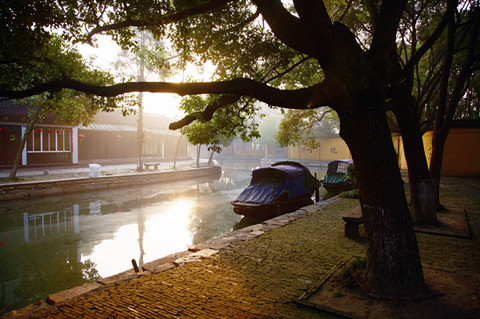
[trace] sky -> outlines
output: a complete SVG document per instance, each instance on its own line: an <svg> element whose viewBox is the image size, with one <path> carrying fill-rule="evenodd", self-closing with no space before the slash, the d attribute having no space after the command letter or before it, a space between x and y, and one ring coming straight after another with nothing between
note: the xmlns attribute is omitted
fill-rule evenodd
<svg viewBox="0 0 480 319"><path fill-rule="evenodd" d="M77 44L76 46L79 51L87 61L91 61L94 66L105 70L109 70L115 73L113 64L121 50L114 41L107 36L101 35L96 37L97 41L97 47L94 47L87 44ZM185 114L177 108L181 99L181 97L175 94L161 93L144 93L144 112L162 114L167 116L175 120L181 119ZM165 80L167 81L174 82L180 82L183 77L179 74ZM190 72L194 72L192 69Z"/></svg>

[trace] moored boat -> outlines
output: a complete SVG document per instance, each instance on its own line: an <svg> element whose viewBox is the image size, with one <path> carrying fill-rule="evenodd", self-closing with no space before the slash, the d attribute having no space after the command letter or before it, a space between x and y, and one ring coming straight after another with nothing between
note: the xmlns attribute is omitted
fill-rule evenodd
<svg viewBox="0 0 480 319"><path fill-rule="evenodd" d="M354 164L350 158L346 160L336 160L329 163L326 175L324 177L321 181L323 187L329 192L340 192L352 190L356 187L355 183L352 177L348 173L349 166Z"/></svg>
<svg viewBox="0 0 480 319"><path fill-rule="evenodd" d="M274 164L270 167L256 169L252 173L252 178L250 184L232 203L235 213L246 216L265 217L275 216L294 211L299 208L313 203L312 196L315 190L319 187L320 183L310 172L308 169L299 163L290 161L282 161Z"/></svg>

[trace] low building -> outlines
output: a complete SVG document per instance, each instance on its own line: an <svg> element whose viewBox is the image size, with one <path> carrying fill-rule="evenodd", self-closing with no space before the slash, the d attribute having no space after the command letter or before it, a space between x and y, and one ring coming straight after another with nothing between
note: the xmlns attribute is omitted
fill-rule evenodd
<svg viewBox="0 0 480 319"><path fill-rule="evenodd" d="M121 159L136 158L138 154L137 132L138 118L138 114L132 114L124 117L119 110L112 112L101 112L96 115L91 125L78 127L79 148L79 160L84 161L91 161L105 159ZM144 113L143 118L143 127L144 133L143 140L143 157L152 158L158 160L173 160L177 151L177 144L180 142L177 155L178 158L187 158L187 140L183 138L179 131L173 131L168 129L168 125L173 121L169 118L163 115L148 113Z"/></svg>
<svg viewBox="0 0 480 319"><path fill-rule="evenodd" d="M65 122L60 121L52 115L48 115L38 121L37 125L27 140L22 153L21 166L67 164L75 164L81 161L91 162L96 160L113 159L133 159L138 157L137 130L138 115L134 114L124 117L119 110L107 113L101 112L96 115L92 124L85 126L73 126ZM178 131L172 131L167 128L172 120L162 115L145 113L144 118L143 156L157 160L173 160L176 153L178 159L188 158L187 147L188 143ZM0 166L12 166L29 122L28 107L16 105L11 101L2 101L0 105Z"/></svg>
<svg viewBox="0 0 480 319"><path fill-rule="evenodd" d="M60 121L53 116L48 115L44 118L39 120L37 125L30 136L26 141L26 145L22 153L21 165L69 164L78 163L78 154L76 145L78 129L64 122ZM4 165L9 166L13 165L16 155L29 122L27 107L14 105L11 101L3 101L0 106L0 165Z"/></svg>

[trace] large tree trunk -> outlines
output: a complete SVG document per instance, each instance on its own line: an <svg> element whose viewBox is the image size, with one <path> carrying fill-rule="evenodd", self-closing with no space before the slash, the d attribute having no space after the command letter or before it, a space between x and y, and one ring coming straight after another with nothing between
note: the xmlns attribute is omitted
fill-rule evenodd
<svg viewBox="0 0 480 319"><path fill-rule="evenodd" d="M416 222L424 224L437 224L437 211L435 202L433 181L430 176L426 160L421 133L414 128L404 128L402 131L403 144L408 167L408 173L410 189L410 200L412 216ZM414 131L405 132L412 129Z"/></svg>
<svg viewBox="0 0 480 319"><path fill-rule="evenodd" d="M384 110L380 105L374 105L372 109L364 111L354 116L340 116L341 122L341 135L349 147L355 164L361 205L366 227L368 247L367 252L368 261L365 276L365 283L369 293L373 295L399 298L424 292L425 288L421 263L412 221L406 200L403 186ZM359 105L351 105L352 109L361 109L366 107Z"/></svg>
<svg viewBox="0 0 480 319"><path fill-rule="evenodd" d="M410 89L406 86L394 100L394 110L401 132L404 148L405 156L407 161L410 190L410 200L412 215L415 221L421 223L435 224L437 222L436 207L434 195L434 190L427 163L423 143L422 134L420 129L414 102Z"/></svg>
<svg viewBox="0 0 480 319"><path fill-rule="evenodd" d="M449 126L447 127L435 129L432 141L432 155L430 163L430 174L432 179L434 194L435 205L438 210L446 210L443 206L440 201L439 194L440 185L441 171L443 160L444 145L449 132Z"/></svg>

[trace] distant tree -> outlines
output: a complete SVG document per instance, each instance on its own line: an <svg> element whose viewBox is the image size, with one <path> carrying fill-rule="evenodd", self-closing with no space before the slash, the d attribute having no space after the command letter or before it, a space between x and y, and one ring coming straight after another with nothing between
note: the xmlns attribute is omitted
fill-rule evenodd
<svg viewBox="0 0 480 319"><path fill-rule="evenodd" d="M21 160L21 156L27 140L39 121L49 114L74 126L81 124L87 125L91 122L96 112L100 110L110 111L117 107L119 103L126 102L128 98L107 98L86 94L72 90L64 89L57 92L45 93L16 101L16 103L28 106L29 110L28 113L29 123L27 126L15 158L13 167L9 177L12 180L16 179L16 174ZM70 47L58 37L54 37L43 50L36 53L38 57L37 63L31 65L32 69L27 69L22 76L34 79L37 68L49 68L52 73L57 73L80 78L87 82L104 85L113 83L113 78L106 73L94 69L83 61L81 55L75 50ZM125 104L125 113L129 112L127 104Z"/></svg>
<svg viewBox="0 0 480 319"><path fill-rule="evenodd" d="M208 122L203 120L191 123L180 130L185 135L190 143L197 146L197 167L199 164L199 160L201 145L207 145L209 151L220 153L222 144L237 137L246 142L260 136L255 122L247 117L242 109L249 108L258 108L252 105L250 100L245 100L243 105L240 101L235 101L238 111L232 114L230 111L225 109L217 111ZM224 97L218 98L214 96L191 96L182 100L180 108L195 117L195 113L205 109L205 105L214 105L221 102L225 99L232 99L231 97ZM233 98L235 100L239 99Z"/></svg>
<svg viewBox="0 0 480 319"><path fill-rule="evenodd" d="M438 94L436 100L437 106L433 138L432 143L432 156L430 164L430 174L433 181L436 207L439 209L443 208L440 202L439 189L443 156L445 142L450 130L454 116L461 101L467 97L467 92L471 92L468 88L472 74L480 68L480 48L479 44L480 38L480 6L478 1L474 10L455 16L453 12L448 24L444 58L440 74ZM457 59L454 58L457 52Z"/></svg>
<svg viewBox="0 0 480 319"><path fill-rule="evenodd" d="M278 144L283 147L292 146L298 146L299 160L301 155L300 146L303 145L309 150L313 150L319 146L317 138L332 135L338 128L338 120L336 114L330 109L320 108L322 109L306 110L288 110L280 123L279 129L275 137Z"/></svg>
<svg viewBox="0 0 480 319"><path fill-rule="evenodd" d="M213 151L219 151L219 147L217 143L219 143L217 138L218 136L215 132L213 126L208 122L195 122L181 129L182 134L186 136L190 144L196 145L197 150L196 159L196 164L199 168L199 164L201 149L201 145L209 145L209 149Z"/></svg>
<svg viewBox="0 0 480 319"><path fill-rule="evenodd" d="M137 81L142 83L153 76L158 79L164 80L170 73L170 67L167 61L167 53L165 52L163 43L154 39L152 34L146 31L136 31L135 46L129 50L122 50L114 64L115 69L122 72L123 74L132 76ZM143 153L144 138L145 136L143 126L143 92L138 92L138 114L137 133L138 159L137 170L143 171L143 161L142 157Z"/></svg>
<svg viewBox="0 0 480 319"><path fill-rule="evenodd" d="M480 119L480 69L474 69L471 77L466 84L466 89L465 93L457 107L454 117L454 120L469 119Z"/></svg>

